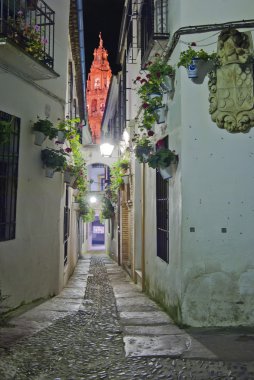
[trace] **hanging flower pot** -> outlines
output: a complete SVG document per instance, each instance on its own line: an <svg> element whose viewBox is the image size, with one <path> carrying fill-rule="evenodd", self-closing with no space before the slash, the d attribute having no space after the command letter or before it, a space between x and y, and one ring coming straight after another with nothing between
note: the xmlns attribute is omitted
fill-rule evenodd
<svg viewBox="0 0 254 380"><path fill-rule="evenodd" d="M124 184L129 184L129 175L125 175L123 176L122 177L122 178L124 182Z"/></svg>
<svg viewBox="0 0 254 380"><path fill-rule="evenodd" d="M45 140L47 136L42 132L38 131L34 131L35 138L34 140L34 144L39 146L43 145L42 144Z"/></svg>
<svg viewBox="0 0 254 380"><path fill-rule="evenodd" d="M197 78L198 76L198 65L199 59L197 58L193 58L193 59L190 65L187 66L188 78Z"/></svg>
<svg viewBox="0 0 254 380"><path fill-rule="evenodd" d="M73 189L73 193L74 197L77 197L79 193L79 189Z"/></svg>
<svg viewBox="0 0 254 380"><path fill-rule="evenodd" d="M72 203L73 207L73 210L78 211L80 210L80 206L79 202L74 202Z"/></svg>
<svg viewBox="0 0 254 380"><path fill-rule="evenodd" d="M147 95L149 99L160 98L161 98L162 94L161 96L161 93L157 92L153 92Z"/></svg>
<svg viewBox="0 0 254 380"><path fill-rule="evenodd" d="M52 178L54 174L55 171L63 171L66 164L66 160L64 151L59 151L52 149L48 148L41 150L41 158L46 172L46 176L50 178Z"/></svg>
<svg viewBox="0 0 254 380"><path fill-rule="evenodd" d="M46 137L47 137L51 140L57 136L57 130L58 129L54 128L53 124L50 120L46 119L41 119L38 117L37 116L37 121L33 123L32 130L35 135L35 142L33 142L37 145L42 145L42 144Z"/></svg>
<svg viewBox="0 0 254 380"><path fill-rule="evenodd" d="M171 167L169 166L167 167L160 167L158 168L159 172L163 179L167 180L168 179L172 178Z"/></svg>
<svg viewBox="0 0 254 380"><path fill-rule="evenodd" d="M77 176L70 171L69 170L65 170L64 173L64 182L68 184L71 188L73 186L77 178Z"/></svg>
<svg viewBox="0 0 254 380"><path fill-rule="evenodd" d="M61 144L64 144L66 138L65 133L64 131L60 131L60 129L57 133L57 142Z"/></svg>
<svg viewBox="0 0 254 380"><path fill-rule="evenodd" d="M165 76L161 84L161 88L163 89L163 92L168 93L172 93L174 90L174 76L172 75L168 75L166 76Z"/></svg>
<svg viewBox="0 0 254 380"><path fill-rule="evenodd" d="M49 178L53 178L55 172L54 168L49 167L45 167L45 176Z"/></svg>
<svg viewBox="0 0 254 380"><path fill-rule="evenodd" d="M156 116L156 120L158 124L165 123L165 106L162 106L155 109Z"/></svg>

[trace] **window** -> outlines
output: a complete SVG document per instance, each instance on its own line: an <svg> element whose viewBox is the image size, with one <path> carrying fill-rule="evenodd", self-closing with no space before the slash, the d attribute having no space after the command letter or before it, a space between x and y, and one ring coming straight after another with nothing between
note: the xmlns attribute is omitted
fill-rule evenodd
<svg viewBox="0 0 254 380"><path fill-rule="evenodd" d="M95 99L93 99L91 105L91 112L96 112L97 110L97 100Z"/></svg>
<svg viewBox="0 0 254 380"><path fill-rule="evenodd" d="M100 82L100 78L95 78L95 82L94 87L95 89L99 89L101 86Z"/></svg>
<svg viewBox="0 0 254 380"><path fill-rule="evenodd" d="M68 101L69 105L69 109L68 113L70 118L74 117L73 116L73 85L74 81L73 74L73 65L71 61L69 61L68 71L69 77L69 86L68 93L69 99Z"/></svg>
<svg viewBox="0 0 254 380"><path fill-rule="evenodd" d="M158 170L156 170L156 202L157 224L157 256L163 260L168 263L169 261L169 215L168 192L168 182L162 178ZM162 140L164 144L164 147L168 147L168 137Z"/></svg>
<svg viewBox="0 0 254 380"><path fill-rule="evenodd" d="M15 239L16 227L16 209L17 193L18 171L19 147L20 119L4 112L0 112L0 121L6 122L10 123L11 132L3 144L3 137L0 132L0 241L5 241ZM0 128L3 128L1 124Z"/></svg>
<svg viewBox="0 0 254 380"><path fill-rule="evenodd" d="M162 51L165 47L169 37L168 28L168 0L147 0L143 2L141 10L139 14L138 33L138 44L141 48L142 68L146 62L153 47L155 41L159 41Z"/></svg>

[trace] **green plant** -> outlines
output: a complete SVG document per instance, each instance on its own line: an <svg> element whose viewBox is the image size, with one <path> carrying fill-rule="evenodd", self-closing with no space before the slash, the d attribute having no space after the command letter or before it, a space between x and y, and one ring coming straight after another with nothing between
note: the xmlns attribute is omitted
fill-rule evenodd
<svg viewBox="0 0 254 380"><path fill-rule="evenodd" d="M65 168L67 163L66 156L67 155L62 149L58 150L46 148L47 149L42 150L41 153L41 158L45 166L55 169L55 171L63 171Z"/></svg>
<svg viewBox="0 0 254 380"><path fill-rule="evenodd" d="M75 175L78 175L73 187L79 190L80 194L84 196L86 194L88 187L87 174L87 170L83 156L82 151L82 145L80 142L80 136L79 132L80 122L79 118L70 119L67 115L66 118L62 120L63 119L58 119L57 129L61 131L65 132L65 136L70 147L66 149L71 155L72 163L65 168L70 171ZM56 140L56 145L58 142Z"/></svg>
<svg viewBox="0 0 254 380"><path fill-rule="evenodd" d="M80 196L76 199L79 204L80 211L80 215L82 218L84 222L91 222L94 220L95 214L95 210L92 208L84 197L85 196Z"/></svg>
<svg viewBox="0 0 254 380"><path fill-rule="evenodd" d="M187 50L181 52L180 55L179 62L178 60L177 66L179 67L181 66L186 67L189 65L191 65L193 59L196 58L206 61L214 60L216 57L216 53L209 54L202 49L198 50L195 50L193 49L189 46Z"/></svg>
<svg viewBox="0 0 254 380"><path fill-rule="evenodd" d="M129 167L130 163L130 159L128 158L123 158L121 159L120 160L119 165L122 170L123 171L127 171L127 170Z"/></svg>
<svg viewBox="0 0 254 380"><path fill-rule="evenodd" d="M34 123L32 129L34 130L32 131L37 131L41 132L46 136L48 136L50 140L51 140L57 136L57 129L55 128L54 127L52 122L46 118L47 119L40 119L38 116L37 118L38 120Z"/></svg>
<svg viewBox="0 0 254 380"><path fill-rule="evenodd" d="M83 165L79 170L78 175L73 186L73 188L78 189L80 194L84 196L86 194L88 187L87 173L87 169L85 165Z"/></svg>
<svg viewBox="0 0 254 380"><path fill-rule="evenodd" d="M83 221L86 222L93 222L95 218L95 210L91 207L89 207L89 208L86 214L85 214L81 216Z"/></svg>
<svg viewBox="0 0 254 380"><path fill-rule="evenodd" d="M47 39L43 35L43 31L38 24L32 24L27 22L26 17L27 15L23 13L20 9L14 19L12 18L8 18L9 32L9 37L13 39L17 44L24 46L26 52L36 58L40 60L44 59L45 53L45 46L48 42Z"/></svg>
<svg viewBox="0 0 254 380"><path fill-rule="evenodd" d="M132 141L134 145L134 148L135 156L140 163L145 163L152 152L153 150L153 144L151 140L153 133L152 131L149 131L150 137L149 135L144 133L141 135L136 133L133 138Z"/></svg>
<svg viewBox="0 0 254 380"><path fill-rule="evenodd" d="M148 165L152 168L165 168L169 166L172 163L176 162L177 158L176 154L172 151L168 149L165 148L161 148L154 153L150 155L148 161Z"/></svg>
<svg viewBox="0 0 254 380"><path fill-rule="evenodd" d="M0 120L0 145L3 144L9 143L11 136L11 135L13 132L12 124L13 120L12 118L10 121L2 120Z"/></svg>
<svg viewBox="0 0 254 380"><path fill-rule="evenodd" d="M108 198L104 197L102 200L101 205L101 209L99 217L100 221L102 222L106 219L108 219L114 216L114 208L111 202Z"/></svg>
<svg viewBox="0 0 254 380"><path fill-rule="evenodd" d="M157 118L156 117L155 109L163 105L163 94L162 85L164 81L166 76L173 76L175 71L173 67L166 62L160 55L157 55L154 61L148 62L145 66L145 71L147 72L144 77L138 76L134 81L135 84L139 84L137 91L139 95L142 102L143 114L143 118L139 127L140 129L144 129L151 130Z"/></svg>
<svg viewBox="0 0 254 380"><path fill-rule="evenodd" d="M123 177L129 165L130 159L129 157L122 156L110 167L110 184L111 198L113 202L117 202L118 192L120 187L124 184Z"/></svg>
<svg viewBox="0 0 254 380"><path fill-rule="evenodd" d="M69 140L72 140L77 134L77 124L80 123L80 119L78 118L70 119L69 116L66 116L65 119L58 119L57 129L65 133L65 137ZM79 138L79 135L78 136Z"/></svg>

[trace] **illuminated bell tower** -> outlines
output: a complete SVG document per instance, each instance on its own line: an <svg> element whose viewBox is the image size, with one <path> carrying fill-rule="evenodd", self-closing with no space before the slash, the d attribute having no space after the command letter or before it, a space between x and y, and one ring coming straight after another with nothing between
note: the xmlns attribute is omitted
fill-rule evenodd
<svg viewBox="0 0 254 380"><path fill-rule="evenodd" d="M101 130L101 123L104 111L110 81L112 74L108 60L108 55L107 51L103 46L103 42L100 32L99 37L100 41L98 49L94 49L94 59L91 66L88 76L86 94L87 108L89 125L92 132L92 137L93 143L100 144Z"/></svg>

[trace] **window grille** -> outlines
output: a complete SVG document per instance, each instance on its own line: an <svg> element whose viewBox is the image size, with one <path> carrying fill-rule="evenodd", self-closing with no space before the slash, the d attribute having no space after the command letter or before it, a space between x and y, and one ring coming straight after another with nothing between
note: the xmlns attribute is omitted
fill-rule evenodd
<svg viewBox="0 0 254 380"><path fill-rule="evenodd" d="M168 189L168 185L167 181L163 179L158 170L156 168L156 209L157 215L156 220L157 218L157 256L163 260L168 263L169 261L169 212ZM168 140L166 137L164 140L164 146L168 148Z"/></svg>
<svg viewBox="0 0 254 380"><path fill-rule="evenodd" d="M153 45L155 40L159 40L160 41L169 39L168 24L168 0L145 0L142 5L142 7L139 15L138 38L139 46L141 46L141 50L142 66L145 64Z"/></svg>
<svg viewBox="0 0 254 380"><path fill-rule="evenodd" d="M18 172L19 150L20 120L20 119L4 112L0 111L0 121L6 122L10 122L10 134L5 138L6 134L4 135L0 132L0 241L5 241L15 239L16 227L16 210L17 192ZM3 131L4 126L0 125L0 129Z"/></svg>
<svg viewBox="0 0 254 380"><path fill-rule="evenodd" d="M126 22L127 24L127 52L131 48L133 40L133 33L132 16L132 0L130 0L128 5L127 14Z"/></svg>
<svg viewBox="0 0 254 380"><path fill-rule="evenodd" d="M155 6L154 13L154 29L155 37L160 36L164 36L168 37L168 0L156 0L155 3L154 8Z"/></svg>
<svg viewBox="0 0 254 380"><path fill-rule="evenodd" d="M69 61L68 68L68 73L69 79L68 83L69 87L68 94L69 99L68 101L69 105L69 109L68 114L71 119L73 118L73 85L74 81L73 74L73 65L71 61Z"/></svg>

